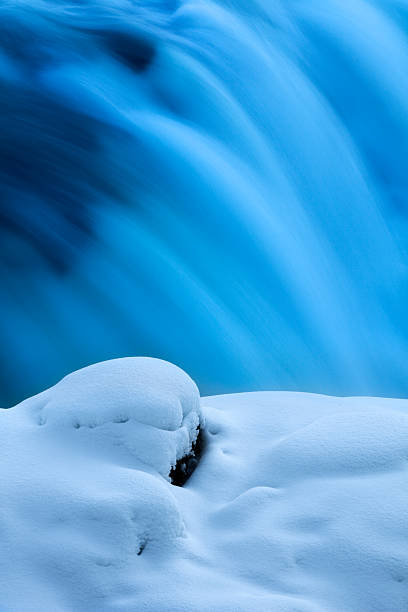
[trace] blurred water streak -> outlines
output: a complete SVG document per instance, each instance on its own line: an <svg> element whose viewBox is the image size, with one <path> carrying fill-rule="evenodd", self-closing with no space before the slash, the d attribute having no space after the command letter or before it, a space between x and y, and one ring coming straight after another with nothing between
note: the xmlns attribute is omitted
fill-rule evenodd
<svg viewBox="0 0 408 612"><path fill-rule="evenodd" d="M0 9L0 232L1 247L0 402L7 406L49 385L69 371L97 360L139 353L165 358L187 369L204 393L279 388L341 394L408 395L407 263L408 43L408 4L403 0L218 0L82 0L5 1Z"/></svg>

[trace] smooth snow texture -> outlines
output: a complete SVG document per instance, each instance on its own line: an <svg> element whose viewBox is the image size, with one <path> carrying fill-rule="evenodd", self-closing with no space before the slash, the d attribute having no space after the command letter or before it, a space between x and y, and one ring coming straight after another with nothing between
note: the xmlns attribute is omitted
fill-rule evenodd
<svg viewBox="0 0 408 612"><path fill-rule="evenodd" d="M370 398L337 398L298 393L266 392L219 396L202 399L206 443L200 464L184 488L173 487L165 477L172 462L194 439L197 423L203 424L196 386L179 368L158 360L137 358L105 362L72 374L51 389L11 409L1 411L1 508L0 609L9 612L165 611L170 612L400 612L408 606L408 401Z"/></svg>

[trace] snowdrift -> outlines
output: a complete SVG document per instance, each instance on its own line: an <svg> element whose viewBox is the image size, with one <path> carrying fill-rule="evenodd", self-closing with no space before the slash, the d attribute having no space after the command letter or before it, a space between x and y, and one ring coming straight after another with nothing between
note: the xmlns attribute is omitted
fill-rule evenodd
<svg viewBox="0 0 408 612"><path fill-rule="evenodd" d="M68 376L52 388L8 410L0 411L1 544L0 573L0 609L9 612L155 611L178 612L340 612L403 611L408 603L408 470L408 401L371 398L337 398L298 393L264 392L208 397L201 400L195 383L176 366L156 359L128 358L96 364ZM206 439L199 465L183 488L171 485L169 474L176 461L188 453L195 441L199 425Z"/></svg>

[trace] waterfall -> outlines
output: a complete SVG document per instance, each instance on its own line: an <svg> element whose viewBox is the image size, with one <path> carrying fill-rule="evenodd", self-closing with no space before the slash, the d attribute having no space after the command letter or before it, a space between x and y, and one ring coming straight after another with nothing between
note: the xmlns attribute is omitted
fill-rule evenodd
<svg viewBox="0 0 408 612"><path fill-rule="evenodd" d="M205 393L279 388L337 394L406 395L408 391L407 243L408 63L408 4L399 0L164 0L9 0L0 7L0 236L1 242L0 401L7 406L48 386L69 371L103 359L129 355L148 355L167 359L187 370Z"/></svg>

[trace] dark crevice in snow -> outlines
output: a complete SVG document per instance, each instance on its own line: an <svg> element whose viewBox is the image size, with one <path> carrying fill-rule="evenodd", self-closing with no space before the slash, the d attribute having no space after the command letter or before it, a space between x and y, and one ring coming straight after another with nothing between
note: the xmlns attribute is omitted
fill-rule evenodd
<svg viewBox="0 0 408 612"><path fill-rule="evenodd" d="M146 546L147 542L148 541L144 541L140 543L138 551L137 550L137 555L140 556L144 550Z"/></svg>
<svg viewBox="0 0 408 612"><path fill-rule="evenodd" d="M196 440L192 445L191 452L177 461L176 466L172 468L169 475L171 479L171 483L176 486L183 486L192 474L196 468L200 459L203 449L204 443L203 434L199 425L197 428L198 432Z"/></svg>
<svg viewBox="0 0 408 612"><path fill-rule="evenodd" d="M131 419L127 416L118 416L112 421L115 423L126 423Z"/></svg>

